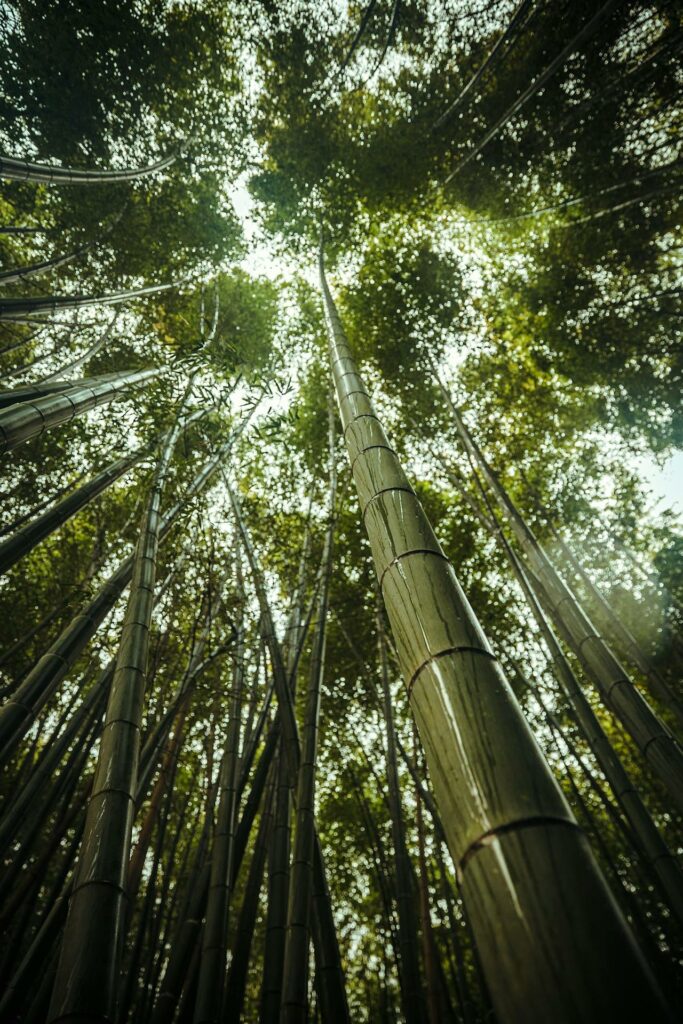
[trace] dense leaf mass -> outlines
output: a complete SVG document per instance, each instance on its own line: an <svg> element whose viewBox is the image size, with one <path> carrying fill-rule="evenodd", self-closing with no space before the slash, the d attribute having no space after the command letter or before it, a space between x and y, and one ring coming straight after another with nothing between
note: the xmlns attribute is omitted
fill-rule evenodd
<svg viewBox="0 0 683 1024"><path fill-rule="evenodd" d="M448 1024L663 1020L683 1009L682 754L675 737L683 721L683 541L675 495L658 483L681 471L683 18L672 0L532 3L527 0L290 0L286 2L5 0L0 17L0 488L0 800L0 1021L212 1022L241 1021ZM573 860L574 818L586 835L615 905ZM314 272L320 251L334 300ZM505 893L491 849L513 878Z"/></svg>

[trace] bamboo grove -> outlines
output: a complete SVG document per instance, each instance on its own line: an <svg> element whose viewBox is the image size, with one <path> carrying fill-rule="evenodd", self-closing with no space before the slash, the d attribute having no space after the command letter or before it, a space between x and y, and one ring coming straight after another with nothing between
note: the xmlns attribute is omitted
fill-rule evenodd
<svg viewBox="0 0 683 1024"><path fill-rule="evenodd" d="M221 1024L228 1022L416 1024L531 1024L677 1020L683 1008L683 692L683 544L671 481L681 442L681 10L674 2L443 0L139 3L11 0L2 7L0 61L0 442L3 506L0 534L0 1023Z"/></svg>

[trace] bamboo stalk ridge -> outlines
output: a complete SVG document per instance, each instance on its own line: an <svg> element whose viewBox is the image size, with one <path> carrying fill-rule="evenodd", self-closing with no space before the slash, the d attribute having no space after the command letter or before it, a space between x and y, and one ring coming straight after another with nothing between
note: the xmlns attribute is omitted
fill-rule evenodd
<svg viewBox="0 0 683 1024"><path fill-rule="evenodd" d="M385 434L358 371L326 280L321 244L319 267L328 326L330 362L338 399L344 437L380 585L452 856L457 866L463 896L498 1019L507 1024L584 1024L618 1018L668 1020L662 998L602 877L591 852L522 715L513 694ZM598 961L593 952L597 947L606 955Z"/></svg>

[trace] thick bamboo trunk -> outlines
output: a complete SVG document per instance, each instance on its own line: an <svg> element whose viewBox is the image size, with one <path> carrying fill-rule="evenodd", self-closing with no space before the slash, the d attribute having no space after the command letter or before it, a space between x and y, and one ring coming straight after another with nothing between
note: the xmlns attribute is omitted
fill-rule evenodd
<svg viewBox="0 0 683 1024"><path fill-rule="evenodd" d="M659 883L666 901L679 921L683 921L683 877L677 861L662 838L638 791L609 740L582 689L541 605L544 594L536 591L520 560L506 538L476 469L473 467L477 486L487 511L470 495L473 510L485 527L498 542L510 565L544 641L557 679L574 713L587 742L633 832L639 853L645 858Z"/></svg>
<svg viewBox="0 0 683 1024"><path fill-rule="evenodd" d="M45 431L75 418L92 409L108 403L128 389L144 383L159 376L164 371L153 368L119 374L116 379L102 382L95 379L91 385L85 384L72 387L58 393L19 403L8 408L0 410L0 453L13 450L26 441L41 434Z"/></svg>
<svg viewBox="0 0 683 1024"><path fill-rule="evenodd" d="M324 276L321 250L321 280L329 326L330 358L347 448L380 584L446 833L496 1012L501 1021L525 1024L584 1024L620 1017L667 1020L661 996L601 875L588 846L531 733L504 676L382 428L358 372Z"/></svg>

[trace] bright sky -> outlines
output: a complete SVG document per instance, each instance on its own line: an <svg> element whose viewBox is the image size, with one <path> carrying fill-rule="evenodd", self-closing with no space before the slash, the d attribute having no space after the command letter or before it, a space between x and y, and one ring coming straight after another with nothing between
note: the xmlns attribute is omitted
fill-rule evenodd
<svg viewBox="0 0 683 1024"><path fill-rule="evenodd" d="M273 279L287 276L291 269L286 262L273 253L272 248L264 237L253 215L254 202L246 186L246 174L230 188L230 193L237 215L241 219L245 236L249 249L247 256L241 262L242 268L251 275L260 275ZM654 456L642 455L637 458L637 468L643 482L651 489L654 514L661 514L669 508L683 518L683 451L678 451L659 464ZM297 272L310 279L313 285L317 287L317 275L312 258L310 269L297 266Z"/></svg>

